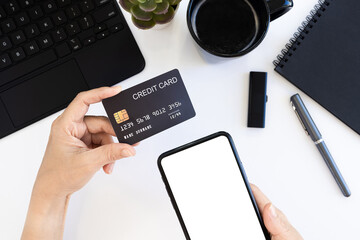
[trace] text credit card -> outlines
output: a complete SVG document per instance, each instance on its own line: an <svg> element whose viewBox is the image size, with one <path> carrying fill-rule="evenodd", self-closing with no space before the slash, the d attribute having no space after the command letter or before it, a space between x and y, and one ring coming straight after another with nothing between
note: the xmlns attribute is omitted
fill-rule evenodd
<svg viewBox="0 0 360 240"><path fill-rule="evenodd" d="M175 69L166 73L123 91L112 97L102 101L108 116L118 138L119 142L124 143L133 144L156 134L171 127L187 120L195 116L196 114L179 72L177 69Z"/></svg>

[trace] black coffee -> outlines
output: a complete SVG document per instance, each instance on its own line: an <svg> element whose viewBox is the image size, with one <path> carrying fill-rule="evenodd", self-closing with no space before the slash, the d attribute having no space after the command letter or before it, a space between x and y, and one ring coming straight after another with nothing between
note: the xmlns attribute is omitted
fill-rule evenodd
<svg viewBox="0 0 360 240"><path fill-rule="evenodd" d="M223 54L232 54L244 50L251 45L255 38L257 30L256 18L249 3L245 0L207 0L199 3L197 14L195 18L195 31L199 39L204 43L206 47Z"/></svg>

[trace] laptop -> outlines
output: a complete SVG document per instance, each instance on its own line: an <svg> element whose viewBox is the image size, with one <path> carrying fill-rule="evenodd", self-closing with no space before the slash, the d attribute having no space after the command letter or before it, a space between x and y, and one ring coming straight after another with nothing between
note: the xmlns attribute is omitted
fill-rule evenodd
<svg viewBox="0 0 360 240"><path fill-rule="evenodd" d="M79 92L102 86L111 86L142 71L145 65L145 61L133 36L115 0L0 0L0 138L8 135L66 107Z"/></svg>

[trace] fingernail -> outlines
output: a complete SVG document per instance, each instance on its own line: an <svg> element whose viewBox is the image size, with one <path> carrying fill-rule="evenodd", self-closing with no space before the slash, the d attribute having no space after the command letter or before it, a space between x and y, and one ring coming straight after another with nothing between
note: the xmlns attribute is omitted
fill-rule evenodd
<svg viewBox="0 0 360 240"><path fill-rule="evenodd" d="M275 207L271 204L269 208L271 217L273 218L277 218L278 217Z"/></svg>
<svg viewBox="0 0 360 240"><path fill-rule="evenodd" d="M110 175L113 171L114 167L115 164L110 164L109 167L108 171Z"/></svg>
<svg viewBox="0 0 360 240"><path fill-rule="evenodd" d="M128 157L133 156L133 154L130 150L126 149L123 149L125 150L121 150L123 151L121 152L123 157Z"/></svg>

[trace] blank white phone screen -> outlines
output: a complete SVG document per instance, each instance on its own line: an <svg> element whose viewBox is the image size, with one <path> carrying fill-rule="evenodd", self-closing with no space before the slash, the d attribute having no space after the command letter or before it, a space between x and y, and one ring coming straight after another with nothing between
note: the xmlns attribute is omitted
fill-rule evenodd
<svg viewBox="0 0 360 240"><path fill-rule="evenodd" d="M168 156L162 159L161 164L191 240L266 240L258 218L228 139L224 136L220 136L215 138Z"/></svg>

